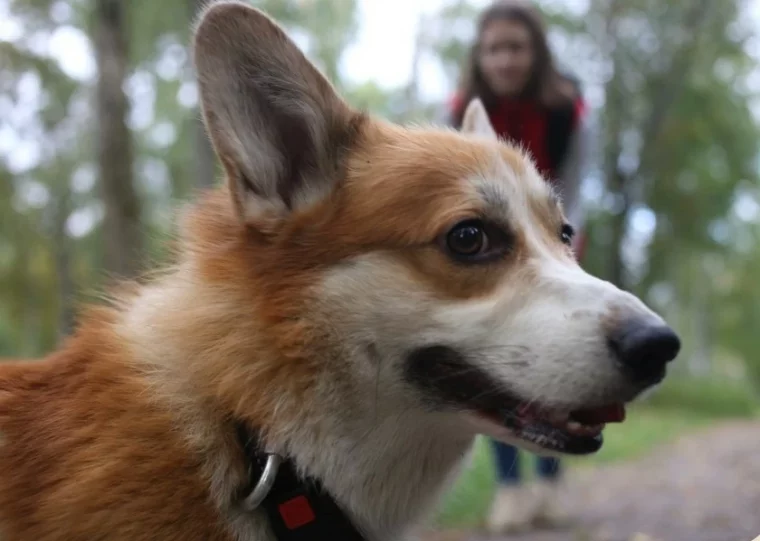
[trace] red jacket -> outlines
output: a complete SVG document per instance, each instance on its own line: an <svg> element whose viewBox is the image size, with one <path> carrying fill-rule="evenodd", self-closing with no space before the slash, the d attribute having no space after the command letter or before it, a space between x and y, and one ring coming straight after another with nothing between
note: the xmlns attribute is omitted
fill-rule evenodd
<svg viewBox="0 0 760 541"><path fill-rule="evenodd" d="M553 156L552 142L566 151L567 141L553 141L549 128L552 123L552 113L534 100L514 100L504 99L497 106L488 111L490 122L499 136L528 150L533 158L540 172L551 181L557 181L563 156ZM558 137L567 139L574 131L586 111L586 104L582 98L578 97L575 102L569 119L570 123L566 133L556 133ZM462 102L462 96L456 94L451 101L450 108L452 113L461 111L467 105Z"/></svg>
<svg viewBox="0 0 760 541"><path fill-rule="evenodd" d="M526 149L530 153L542 175L552 183L560 185L564 182L576 182L580 183L581 179L560 177L561 169L569 150L570 140L587 111L586 102L579 96L575 101L572 108L550 110L533 100L520 99L516 100L505 99L488 111L490 121L499 136ZM461 95L455 95L449 104L453 117L461 116L462 110L466 106ZM579 230L576 243L576 253L581 259L585 246L585 236Z"/></svg>

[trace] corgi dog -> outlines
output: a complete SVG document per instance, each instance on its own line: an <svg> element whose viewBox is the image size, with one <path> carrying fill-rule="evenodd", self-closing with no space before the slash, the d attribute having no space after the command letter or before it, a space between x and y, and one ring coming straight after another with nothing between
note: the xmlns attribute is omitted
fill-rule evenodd
<svg viewBox="0 0 760 541"><path fill-rule="evenodd" d="M399 127L351 108L269 16L241 2L221 1L206 7L194 30L194 55L205 125L224 171L225 183L199 197L181 216L176 261L165 271L119 295L116 302L84 311L75 334L48 359L0 365L0 538L7 541L94 540L125 541L272 541L302 539L401 540L417 531L464 463L478 433L542 453L583 454L599 450L603 423L622 420L624 404L660 381L679 348L679 337L638 298L582 271L571 252L572 229L565 221L560 200L523 152L497 140L479 100L469 104L463 130ZM299 534L316 522L320 527L310 537Z"/></svg>

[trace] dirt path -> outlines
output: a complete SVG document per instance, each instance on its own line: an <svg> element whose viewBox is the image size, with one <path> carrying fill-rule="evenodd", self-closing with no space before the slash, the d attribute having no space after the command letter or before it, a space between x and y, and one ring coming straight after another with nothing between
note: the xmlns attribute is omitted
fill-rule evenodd
<svg viewBox="0 0 760 541"><path fill-rule="evenodd" d="M684 437L636 461L575 472L569 475L565 488L568 504L576 520L571 529L537 532L509 537L509 541L753 541L760 533L760 422L732 422ZM493 539L481 534L444 532L431 537L429 541L489 541Z"/></svg>

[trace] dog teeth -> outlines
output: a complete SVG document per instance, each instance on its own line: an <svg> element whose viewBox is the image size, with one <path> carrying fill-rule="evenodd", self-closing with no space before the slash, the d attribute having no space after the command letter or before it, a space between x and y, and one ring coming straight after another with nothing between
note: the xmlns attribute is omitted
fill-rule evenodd
<svg viewBox="0 0 760 541"><path fill-rule="evenodd" d="M594 435L600 433L604 427L604 424L590 425L584 425L576 421L570 421L566 423L565 429L569 432L576 435Z"/></svg>
<svg viewBox="0 0 760 541"><path fill-rule="evenodd" d="M518 427L536 420L546 423L557 429L563 430L571 434L579 436L594 436L601 432L605 424L600 424L588 425L572 419L569 412L565 412L557 410L548 410L538 411L535 406L528 404L523 404L516 410L516 415L509 424Z"/></svg>

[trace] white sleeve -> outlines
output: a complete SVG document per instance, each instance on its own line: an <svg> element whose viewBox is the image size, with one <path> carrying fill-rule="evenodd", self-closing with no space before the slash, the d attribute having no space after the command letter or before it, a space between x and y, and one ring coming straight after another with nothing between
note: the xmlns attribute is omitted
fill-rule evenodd
<svg viewBox="0 0 760 541"><path fill-rule="evenodd" d="M584 226L585 213L581 193L583 183L588 173L588 167L590 156L590 147L592 140L592 127L587 114L580 117L578 124L571 137L564 162L559 172L559 176L563 206L566 215L571 225L579 230Z"/></svg>

